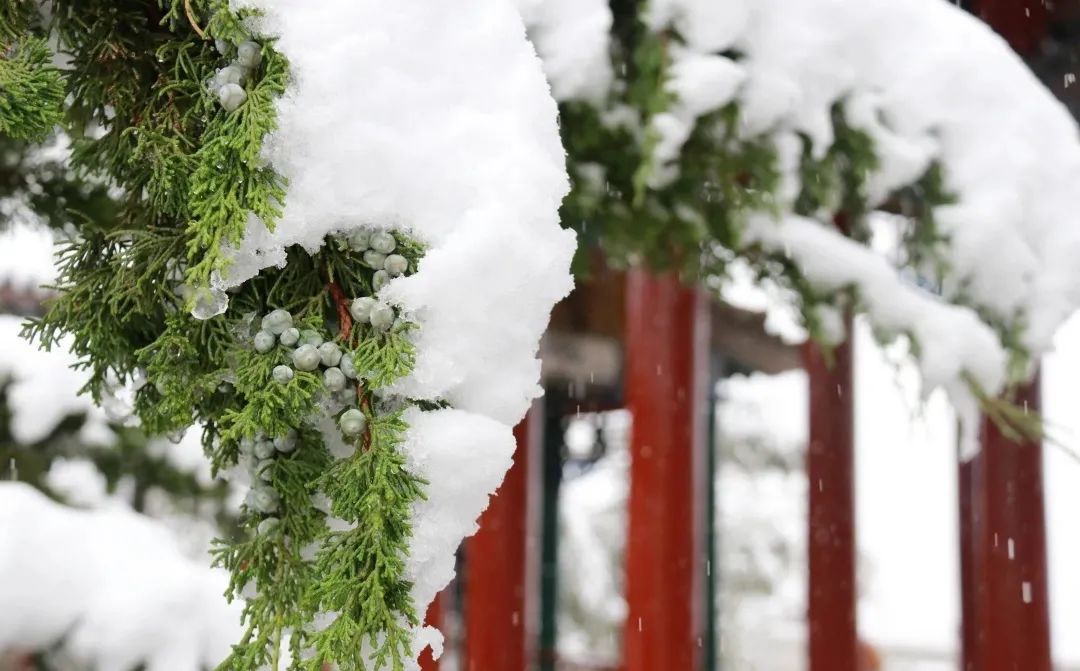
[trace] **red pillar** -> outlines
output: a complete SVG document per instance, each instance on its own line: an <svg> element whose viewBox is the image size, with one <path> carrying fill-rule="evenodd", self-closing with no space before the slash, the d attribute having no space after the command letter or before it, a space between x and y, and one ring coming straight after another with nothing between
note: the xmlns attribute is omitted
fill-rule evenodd
<svg viewBox="0 0 1080 671"><path fill-rule="evenodd" d="M425 617L425 624L443 630L442 604L443 597L441 592L428 607ZM421 671L438 671L439 667L439 662L433 659L432 653L430 648L425 648L419 659L419 663ZM448 644L449 640L444 643Z"/></svg>
<svg viewBox="0 0 1080 671"><path fill-rule="evenodd" d="M522 671L528 668L531 655L526 624L530 615L526 597L530 590L527 582L528 488L528 466L530 447L534 442L529 428L536 422L531 410L525 420L516 427L514 433L517 445L513 463L498 491L481 517L478 531L468 542L466 558L467 582L465 637L466 671Z"/></svg>
<svg viewBox="0 0 1080 671"><path fill-rule="evenodd" d="M1004 436L990 419L983 418L980 428L981 450L974 458L960 463L961 544L963 629L963 658L965 671L1050 671L1051 663L1041 442L1035 441L1015 442ZM1038 377L1019 394L1016 400L1037 413L1041 402Z"/></svg>
<svg viewBox="0 0 1080 671"><path fill-rule="evenodd" d="M658 669L699 670L704 656L702 638L704 591L703 479L704 435L708 384L706 303L703 294L680 284L674 276L655 276L639 269L627 275L625 397L632 415L631 474L628 508L629 522L626 563L627 621L624 630L624 668L628 671L654 671Z"/></svg>
<svg viewBox="0 0 1080 671"><path fill-rule="evenodd" d="M854 504L854 394L851 337L848 341L834 349L831 362L821 349L809 342L803 349L809 382L809 404L810 428L806 467L809 491L808 510L808 589L809 671L856 671L858 663L856 615L856 558ZM848 318L848 334L852 325Z"/></svg>
<svg viewBox="0 0 1080 671"><path fill-rule="evenodd" d="M971 0L972 11L1007 40L1017 53L1026 56L1034 52L1048 32L1049 14L1046 0Z"/></svg>

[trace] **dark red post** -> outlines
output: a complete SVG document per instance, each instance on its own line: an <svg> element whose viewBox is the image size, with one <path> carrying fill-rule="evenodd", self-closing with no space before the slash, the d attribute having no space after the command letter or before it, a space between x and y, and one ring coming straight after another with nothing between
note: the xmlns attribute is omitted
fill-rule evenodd
<svg viewBox="0 0 1080 671"><path fill-rule="evenodd" d="M442 594L441 592L428 607L425 617L425 624L436 628L442 630L443 627ZM438 671L439 667L439 662L433 659L432 653L430 648L425 648L419 659L419 663L421 671ZM444 643L448 644L449 640Z"/></svg>
<svg viewBox="0 0 1080 671"><path fill-rule="evenodd" d="M831 359L816 345L809 343L804 347L804 359L809 382L809 441L806 464L809 491L808 510L808 627L810 671L858 671L856 611L856 558L854 504L854 394L850 317L847 322L849 340L832 351Z"/></svg>
<svg viewBox="0 0 1080 671"><path fill-rule="evenodd" d="M1048 3L1043 0L971 0L969 4L973 12L1005 38L1016 52L1024 56L1029 55L1035 51L1048 31L1049 20Z"/></svg>
<svg viewBox="0 0 1080 671"><path fill-rule="evenodd" d="M984 417L980 429L981 452L960 464L961 541L963 636L964 671L1051 671L1051 660L1041 442L1035 441L1015 442L1004 436L994 423ZM1041 403L1038 377L1018 395L1016 401L1037 412Z"/></svg>
<svg viewBox="0 0 1080 671"><path fill-rule="evenodd" d="M657 276L636 269L627 275L625 397L632 415L631 474L628 509L629 521L626 568L627 621L624 630L624 670L629 671L655 671L659 669L700 670L704 656L702 635L704 594L703 483L704 436L708 375L706 302L702 293L681 284L673 275Z"/></svg>
<svg viewBox="0 0 1080 671"><path fill-rule="evenodd" d="M467 582L465 637L466 671L521 671L529 667L530 652L526 625L530 615L526 596L530 592L527 580L528 494L528 461L532 442L530 427L535 413L531 411L526 419L514 429L517 446L512 465L498 491L481 517L478 531L468 542L466 558Z"/></svg>

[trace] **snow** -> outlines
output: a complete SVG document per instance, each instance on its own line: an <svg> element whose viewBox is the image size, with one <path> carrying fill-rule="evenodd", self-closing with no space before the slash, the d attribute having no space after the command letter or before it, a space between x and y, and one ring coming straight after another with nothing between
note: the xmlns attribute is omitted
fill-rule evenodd
<svg viewBox="0 0 1080 671"><path fill-rule="evenodd" d="M552 304L570 290L569 262L574 248L574 235L559 228L557 210L568 185L556 121L556 107L515 9L502 0L475 3L469 10L417 2L312 3L269 0L251 3L268 12L260 29L280 36L276 46L289 58L295 82L278 106L280 130L266 141L269 163L290 181L283 217L272 234L253 224L225 282L235 286L264 267L284 262L283 248L293 243L316 250L328 234L364 226L406 230L429 246L416 274L391 281L380 294L410 312L421 325L416 372L397 389L413 397L447 399L457 407L513 423L524 414L530 400L538 394L536 348Z"/></svg>
<svg viewBox="0 0 1080 671"><path fill-rule="evenodd" d="M612 85L613 76L609 53L609 33L613 19L607 0L517 0L518 7L527 26L530 40L535 46L542 61L544 73L551 85L553 95L558 101L581 100L601 101Z"/></svg>
<svg viewBox="0 0 1080 671"><path fill-rule="evenodd" d="M622 564L626 541L626 504L628 492L629 455L625 447L630 424L630 414L624 410L604 413L605 444L614 449L577 477L567 478L559 492L559 544L558 647L560 654L579 663L600 666L617 664L621 652L619 634L627 613L624 593ZM579 417L567 429L567 442L577 426L593 441L595 434L594 416Z"/></svg>
<svg viewBox="0 0 1080 671"><path fill-rule="evenodd" d="M920 174L932 159L943 163L948 188L958 196L957 203L939 208L938 219L952 240L947 257L954 272L944 291L951 301L962 293L1003 320L1025 322L1024 344L1037 354L1049 349L1054 330L1080 303L1080 272L1073 261L1080 252L1080 226L1076 225L1072 195L1080 176L1080 148L1075 121L998 36L976 19L940 0L897 3L886 0L734 0L724 3L671 0L665 15L681 29L710 5L722 5L729 18L721 24L695 21L694 29L707 35L690 35L691 50L700 53L731 47L745 56L735 64L746 81L736 96L743 110L745 136L768 132L782 139L794 131L809 137L820 155L832 141L830 111L836 102L846 102L850 121L873 136L882 165L871 177L870 191L876 202ZM970 373L990 391L1003 384L1001 348L989 346L987 330L963 315L968 328L962 333L977 342L970 348L966 337L954 336L921 362L929 387L946 386L962 372ZM941 336L940 309L890 311L890 303L913 307L913 290L895 278L888 282L883 267L867 276L846 278L880 297L870 316L890 330L901 320L913 331ZM825 256L840 251L841 244L825 245L824 238L835 233L822 231L820 254L803 253L801 264L859 266L864 261L855 253ZM774 233L778 245L807 235L807 227L784 217ZM681 89L705 84L701 76L697 84L680 82ZM930 346L930 337L919 339L920 348Z"/></svg>
<svg viewBox="0 0 1080 671"><path fill-rule="evenodd" d="M455 553L462 539L477 530L476 520L487 506L490 492L495 491L512 462L515 444L512 429L494 420L456 409L447 409L424 412L414 409L408 410L405 418L409 426L406 436L405 449L410 470L428 482L425 491L426 499L414 504L411 521L413 534L406 563L406 575L413 583L411 594L418 612L425 612L426 607L454 576ZM430 627L421 627L414 639L414 651L417 656L429 642L435 652L442 651L442 635ZM420 667L410 661L408 668L415 671Z"/></svg>
<svg viewBox="0 0 1080 671"><path fill-rule="evenodd" d="M16 441L27 444L46 438L64 417L78 413L86 413L86 421L80 431L81 441L92 443L110 443L113 435L104 412L94 404L91 398L78 393L88 380L86 372L72 369L78 358L61 348L48 352L40 350L33 344L19 337L23 319L7 315L0 316L0 379L10 379L8 405L12 414L11 431Z"/></svg>
<svg viewBox="0 0 1080 671"><path fill-rule="evenodd" d="M143 663L148 671L189 671L213 667L228 653L229 647L240 635L240 603L227 604L222 596L229 578L224 571L208 569L204 562L184 558L170 533L158 523L120 507L87 511L60 506L24 483L0 482L0 589L0 650L30 650L45 647L67 636L65 650L82 663L103 669L125 669Z"/></svg>
<svg viewBox="0 0 1080 671"><path fill-rule="evenodd" d="M1071 261L1080 247L1080 228L1075 223L1072 194L1080 174L1080 148L1075 121L1000 38L981 22L940 0L851 2L843 0L762 0L747 4L752 17L735 46L744 51L748 85L742 95L748 117L757 128L784 128L808 134L822 152L830 140L824 121L832 104L850 96L856 101L854 120L877 119L864 127L876 138L884 126L892 131L876 142L885 167L894 173L887 186L895 187L913 171L898 166L923 165L932 157L943 163L948 187L958 195L958 202L938 211L946 232L952 236L949 259L956 271L948 293L964 290L979 304L1008 319L1019 309L1029 322L1024 342L1037 353L1048 349L1054 330L1077 305L1077 270ZM773 90L792 90L796 95L778 101L764 93Z"/></svg>
<svg viewBox="0 0 1080 671"><path fill-rule="evenodd" d="M653 154L655 169L649 176L649 185L654 188L662 187L677 177L678 173L677 161L682 147L690 136L699 117L723 106L732 100L745 78L745 73L739 66L729 59L709 53L698 54L680 47L672 47L672 63L668 87L677 96L668 111L656 115L652 120L653 126L658 132L658 141Z"/></svg>
<svg viewBox="0 0 1080 671"><path fill-rule="evenodd" d="M726 51L730 47L745 29L749 20L751 3L740 0L717 2L709 0L657 0L649 3L645 20L650 29L655 32L673 25L692 50L705 53Z"/></svg>
<svg viewBox="0 0 1080 671"><path fill-rule="evenodd" d="M969 375L988 392L998 392L1005 382L1005 349L970 309L948 307L943 303L963 303L1006 324L1022 326L1022 346L1036 356L1051 349L1054 331L1080 304L1080 232L1072 196L1080 179L1080 144L1074 119L998 36L980 21L943 0L725 0L658 0L650 3L645 22L654 33L673 28L684 42L670 41L668 87L677 97L671 108L650 120L658 141L649 185L660 188L676 175L678 155L697 118L730 102L739 103L742 138L771 140L777 150L782 177L776 205L780 215L773 230L759 217L748 240L767 240L775 250L792 250L823 286L836 289L839 280L871 296L870 317L892 335L905 331L917 337L926 392L942 386L968 416L975 405L962 377ZM857 246L829 240L840 233L788 216L799 189L798 162L801 135L811 140L814 155L822 156L833 140L831 110L842 102L849 123L873 137L880 166L868 176L867 191L872 207L880 205L889 193L919 177L934 160L943 166L947 189L956 196L956 202L937 208L936 221L951 241L944 255L949 270L939 300L882 264L873 263ZM593 47L578 43L539 47L543 58L563 62L575 56L586 63ZM556 0L524 2L526 19L541 15L543 6L562 7ZM611 85L598 82L593 98L600 100ZM562 96L557 73L551 73L555 95ZM595 49L607 48L609 37L596 37ZM581 16L591 16L595 8L583 2ZM814 214L829 223L832 212Z"/></svg>
<svg viewBox="0 0 1080 671"><path fill-rule="evenodd" d="M840 234L832 227L804 217L789 215L777 221L763 215L750 219L746 238L761 242L765 247L788 255L795 260L809 281L826 290L837 290L852 286L857 287L860 304L877 327L892 336L910 335L918 345L918 361L926 389L945 388L962 411L966 426L977 427L978 409L967 389L963 374L970 374L987 390L998 390L1005 382L1007 355L993 330L971 308L952 304L913 284L903 282L888 261L870 248ZM976 431L964 431L965 453L974 454L977 450Z"/></svg>
<svg viewBox="0 0 1080 671"><path fill-rule="evenodd" d="M717 408L717 423L722 432L722 440L726 443L743 443L764 446L771 452L790 456L800 453L807 441L807 382L805 374L800 369L775 375L757 373L746 376L735 376L720 381L718 393L721 402Z"/></svg>
<svg viewBox="0 0 1080 671"><path fill-rule="evenodd" d="M856 487L860 636L883 653L885 668L926 669L955 668L960 617L955 416L944 393L923 394L919 371L902 346L879 347L864 319L855 324ZM753 563L776 585L770 594L728 596L721 606L722 617L735 616L725 632L725 668L775 671L805 668L805 477L798 466L806 438L806 390L804 373L797 371L776 376L756 374L722 381L718 425L723 443L737 446L748 464L753 454L787 454L796 466L788 475L771 469L740 469L728 459L718 479L719 512L726 535L719 540L727 559L726 571ZM588 661L606 632L618 629L606 604L618 604L621 597L618 557L625 532L625 468L618 440L608 440L610 453L582 476L564 483L560 501L563 532L560 560L567 591L588 596L573 601L573 616L561 609L559 651L577 661ZM1044 413L1058 443L1045 446L1048 557L1054 654L1060 668L1073 668L1080 660L1080 645L1071 634L1080 618L1080 604L1073 596L1080 587L1080 547L1075 530L1075 511L1080 502L1080 468L1073 455L1080 453L1080 424L1074 405L1080 390L1080 317L1074 317L1059 333L1056 351L1044 360ZM793 552L788 565L778 563L772 547L778 538ZM736 547L752 552L748 557L726 554ZM721 581L721 589L730 589L730 572Z"/></svg>
<svg viewBox="0 0 1080 671"><path fill-rule="evenodd" d="M265 267L283 264L285 247L298 244L315 251L328 235L365 227L405 231L428 247L414 275L392 280L378 293L418 323L416 369L388 391L411 398L447 400L457 410L413 416L404 451L428 480L429 503L416 507L408 561L414 574L416 607L420 613L452 575L453 552L464 536L475 529L475 521L510 463L511 430L540 392L537 348L552 306L573 288L569 268L575 245L574 235L559 226L558 209L568 186L554 100L516 8L507 0L482 0L465 7L411 0L389 4L372 0L311 3L300 0L244 0L233 5L255 7L265 13L254 25L257 34L276 36L276 46L290 61L292 82L277 106L279 129L265 140L264 152L270 165L289 181L284 212L272 233L253 217L228 273L215 289L238 285ZM549 33L556 40L572 39L572 35Z"/></svg>
<svg viewBox="0 0 1080 671"><path fill-rule="evenodd" d="M55 280L55 270L53 266L54 240L53 235L46 229L15 221L0 231L0 285L8 283L20 288L33 288Z"/></svg>
<svg viewBox="0 0 1080 671"><path fill-rule="evenodd" d="M1076 460L1080 452L1080 418L1076 411L1076 401L1080 395L1080 316L1073 316L1057 334L1055 351L1044 359L1043 378L1043 415L1055 442L1048 442L1044 448L1044 476L1052 637L1055 657L1080 665L1080 640L1073 634L1080 619L1080 602L1074 596L1080 592L1080 573L1075 569L1080 563L1080 536L1076 532L1075 512L1080 504L1080 463Z"/></svg>

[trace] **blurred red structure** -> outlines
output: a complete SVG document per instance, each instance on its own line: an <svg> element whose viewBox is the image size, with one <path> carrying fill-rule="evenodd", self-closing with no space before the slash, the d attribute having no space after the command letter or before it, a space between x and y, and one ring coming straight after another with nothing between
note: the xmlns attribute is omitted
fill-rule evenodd
<svg viewBox="0 0 1080 671"><path fill-rule="evenodd" d="M963 671L1048 671L1052 668L1051 657L1041 443L1029 441L1018 443L1003 435L993 422L984 418L981 428L981 450L976 456L960 462L961 535L963 638ZM1016 400L1036 413L1040 407L1039 378L1022 390Z"/></svg>
<svg viewBox="0 0 1080 671"><path fill-rule="evenodd" d="M424 619L426 625L441 629L443 628L443 611L442 596L440 593L429 606ZM421 671L438 671L439 667L439 662L434 660L430 648L426 648L419 658L419 662Z"/></svg>
<svg viewBox="0 0 1080 671"><path fill-rule="evenodd" d="M528 668L531 652L527 623L531 613L526 597L529 592L527 579L528 495L528 466L530 447L530 426L534 413L530 412L526 419L516 427L514 433L517 443L514 461L503 482L479 521L480 529L467 543L467 589L465 622L465 670L470 671L516 671Z"/></svg>
<svg viewBox="0 0 1080 671"><path fill-rule="evenodd" d="M625 671L650 671L669 668L691 671L702 667L702 612L700 559L704 550L700 508L703 469L695 463L703 453L703 406L707 395L699 389L701 375L708 371L703 300L696 290L684 287L674 276L655 276L642 271L631 271L627 278L625 400L633 418L630 446L631 461L626 568L626 592L628 615L623 634Z"/></svg>
<svg viewBox="0 0 1080 671"><path fill-rule="evenodd" d="M809 384L809 440L806 462L808 489L808 642L810 671L859 671L856 618L856 566L854 480L854 399L852 345L850 339L828 354L816 345L808 343L804 348L804 358ZM851 321L849 317L846 331L851 334Z"/></svg>

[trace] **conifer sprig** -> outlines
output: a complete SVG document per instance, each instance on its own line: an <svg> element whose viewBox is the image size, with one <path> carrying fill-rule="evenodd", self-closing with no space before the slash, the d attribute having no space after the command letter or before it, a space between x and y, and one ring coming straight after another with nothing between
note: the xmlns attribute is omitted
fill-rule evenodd
<svg viewBox="0 0 1080 671"><path fill-rule="evenodd" d="M403 412L412 402L386 396L385 387L411 371L416 356L408 331L417 327L383 304L378 323L353 323L347 301L373 295L387 277L415 267L424 250L407 236L396 234L396 266L386 269L366 266L356 245L334 238L315 255L298 248L287 249L287 266L268 269L233 290L225 313L203 321L190 315L186 299L217 276L227 276L231 256L254 217L272 228L286 197L284 180L262 161L262 142L276 127L275 99L286 89L288 64L266 39L255 57L244 14L230 11L227 0L55 0L51 28L70 65L56 77L69 101L64 122L72 141L71 165L82 184L108 184L110 208L75 221L78 231L64 245L57 285L59 296L42 319L27 326L26 333L51 348L66 340L92 374L86 389L100 399L112 384L141 374L149 381L135 393L135 409L146 431L172 434L199 423L215 473L248 473L259 493L245 504L240 537L224 539L214 549L215 560L232 573L228 596L245 598L244 633L221 669L295 668L314 658L333 662L343 669L401 669L411 650L411 628L418 620L404 573L413 503L423 497L423 482L405 468ZM341 400L330 392L325 371L290 368L292 354L284 343L255 351L257 316L285 309L303 333L333 335L356 365L353 404L362 417L363 434L350 437L352 456L334 459L327 444L327 422L335 423ZM211 89L211 80L236 58L242 43L252 64L243 72L241 97L228 104ZM331 624L319 630L315 622L338 610ZM45 56L39 48L31 56L40 64Z"/></svg>
<svg viewBox="0 0 1080 671"><path fill-rule="evenodd" d="M52 63L52 55L44 39L27 34L6 38L0 37L0 134L13 138L35 141L43 139L62 120L65 91L60 71Z"/></svg>

